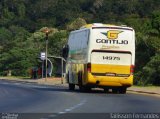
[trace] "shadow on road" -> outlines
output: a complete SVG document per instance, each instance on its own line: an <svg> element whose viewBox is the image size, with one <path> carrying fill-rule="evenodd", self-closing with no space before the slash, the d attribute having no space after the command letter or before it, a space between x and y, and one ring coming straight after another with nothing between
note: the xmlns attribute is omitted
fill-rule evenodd
<svg viewBox="0 0 160 119"><path fill-rule="evenodd" d="M73 91L68 89L68 87L59 86L55 86L53 87L44 87L46 88L42 87L34 87L32 88L37 90L44 91L53 91L54 93L54 91L58 92L56 91L61 92L68 92L77 93L92 94L116 94L111 92L113 91L106 92L108 93L104 92L104 90L102 89L97 88L99 89L91 89L93 90L83 92L81 91L77 88L74 90Z"/></svg>

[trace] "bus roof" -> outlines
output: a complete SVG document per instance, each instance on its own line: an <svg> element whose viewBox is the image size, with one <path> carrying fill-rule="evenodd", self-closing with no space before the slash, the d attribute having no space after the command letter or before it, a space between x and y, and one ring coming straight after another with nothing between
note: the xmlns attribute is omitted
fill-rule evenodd
<svg viewBox="0 0 160 119"><path fill-rule="evenodd" d="M107 24L98 23L95 23L91 24L87 24L81 27L80 29L90 28L94 29L99 28L104 28L117 29L124 29L133 31L133 28L129 27L128 27L125 25L121 25L117 26L119 25Z"/></svg>

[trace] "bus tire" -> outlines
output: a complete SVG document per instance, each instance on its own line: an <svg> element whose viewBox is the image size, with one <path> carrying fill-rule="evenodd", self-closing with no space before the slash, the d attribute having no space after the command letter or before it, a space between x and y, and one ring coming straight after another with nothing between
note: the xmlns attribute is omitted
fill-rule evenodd
<svg viewBox="0 0 160 119"><path fill-rule="evenodd" d="M69 90L74 90L75 88L75 84L73 84L69 83Z"/></svg>
<svg viewBox="0 0 160 119"><path fill-rule="evenodd" d="M85 88L84 87L79 85L79 88L80 92L85 92Z"/></svg>
<svg viewBox="0 0 160 119"><path fill-rule="evenodd" d="M91 87L85 87L85 89L88 93L89 92L91 91Z"/></svg>
<svg viewBox="0 0 160 119"><path fill-rule="evenodd" d="M125 87L120 87L119 89L119 93L122 94L126 94L126 92L127 88Z"/></svg>
<svg viewBox="0 0 160 119"><path fill-rule="evenodd" d="M66 75L66 82L69 83L69 71Z"/></svg>
<svg viewBox="0 0 160 119"><path fill-rule="evenodd" d="M69 73L68 71L67 77L67 81L69 85L69 90L74 90L75 88L75 84L70 83L69 80Z"/></svg>
<svg viewBox="0 0 160 119"><path fill-rule="evenodd" d="M104 92L107 93L109 93L109 89L108 88L104 88Z"/></svg>
<svg viewBox="0 0 160 119"><path fill-rule="evenodd" d="M85 90L85 88L82 83L82 73L80 71L78 74L78 82L79 90L82 92L86 91Z"/></svg>
<svg viewBox="0 0 160 119"><path fill-rule="evenodd" d="M112 88L112 93L117 94L119 92L117 88Z"/></svg>

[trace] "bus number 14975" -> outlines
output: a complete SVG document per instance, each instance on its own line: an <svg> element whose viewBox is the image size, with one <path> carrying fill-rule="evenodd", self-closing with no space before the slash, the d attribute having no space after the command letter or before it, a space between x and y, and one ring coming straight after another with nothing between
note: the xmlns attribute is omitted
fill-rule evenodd
<svg viewBox="0 0 160 119"><path fill-rule="evenodd" d="M103 60L120 60L120 57L110 56L103 56Z"/></svg>

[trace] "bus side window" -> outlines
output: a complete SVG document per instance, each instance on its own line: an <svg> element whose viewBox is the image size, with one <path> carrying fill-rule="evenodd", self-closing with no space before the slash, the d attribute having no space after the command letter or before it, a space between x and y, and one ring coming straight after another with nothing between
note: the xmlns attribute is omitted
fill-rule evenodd
<svg viewBox="0 0 160 119"><path fill-rule="evenodd" d="M82 50L84 47L84 33L83 31L81 37L80 42L80 46Z"/></svg>
<svg viewBox="0 0 160 119"><path fill-rule="evenodd" d="M86 45L88 45L89 41L89 37L90 31L87 30L87 34L86 38L87 42L86 40L87 44ZM86 46L86 47L87 47L88 46Z"/></svg>

